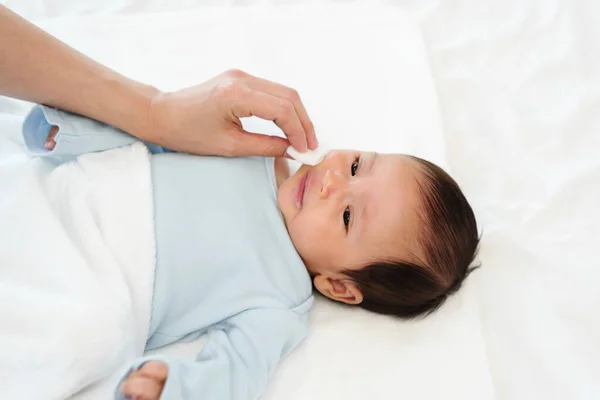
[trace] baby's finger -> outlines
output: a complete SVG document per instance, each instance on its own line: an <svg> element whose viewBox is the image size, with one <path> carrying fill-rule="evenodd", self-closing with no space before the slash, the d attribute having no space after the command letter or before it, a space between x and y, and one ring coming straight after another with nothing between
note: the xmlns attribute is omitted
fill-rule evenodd
<svg viewBox="0 0 600 400"><path fill-rule="evenodd" d="M167 365L162 362L154 361L145 363L139 370L139 373L144 376L155 380L163 384L168 374L168 369Z"/></svg>
<svg viewBox="0 0 600 400"><path fill-rule="evenodd" d="M44 147L48 150L53 150L56 144L55 140L56 134L57 134L59 129L58 126L52 126L50 130L49 134L46 140L45 145Z"/></svg>
<svg viewBox="0 0 600 400"><path fill-rule="evenodd" d="M158 399L162 390L162 385L152 379L145 377L136 377L134 378L129 378L122 386L121 391L126 395L130 396L134 398L137 396L144 400Z"/></svg>
<svg viewBox="0 0 600 400"><path fill-rule="evenodd" d="M133 371L128 375L127 379L130 379L134 378L143 377L139 369L134 371Z"/></svg>

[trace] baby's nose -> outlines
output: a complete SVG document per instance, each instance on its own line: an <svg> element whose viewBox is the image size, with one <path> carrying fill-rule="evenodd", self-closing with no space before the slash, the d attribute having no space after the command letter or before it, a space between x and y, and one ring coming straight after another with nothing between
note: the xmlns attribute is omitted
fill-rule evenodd
<svg viewBox="0 0 600 400"><path fill-rule="evenodd" d="M320 194L321 198L325 199L331 194L345 185L346 179L342 174L337 171L333 171L328 169L323 177L322 182L322 186Z"/></svg>

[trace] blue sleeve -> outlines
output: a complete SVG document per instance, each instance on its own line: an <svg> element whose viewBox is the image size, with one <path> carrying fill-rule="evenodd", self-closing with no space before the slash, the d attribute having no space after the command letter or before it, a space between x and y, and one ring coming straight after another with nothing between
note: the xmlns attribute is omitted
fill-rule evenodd
<svg viewBox="0 0 600 400"><path fill-rule="evenodd" d="M161 361L168 365L168 376L160 400L198 399L209 400L255 400L260 396L280 359L284 357L307 335L307 316L298 314L289 309L256 309L246 311L218 324L209 334L208 342L194 361L172 356L151 356L137 360L116 388L115 399L120 400L125 399L119 389L130 372L139 368L147 361Z"/></svg>
<svg viewBox="0 0 600 400"><path fill-rule="evenodd" d="M75 114L41 105L35 105L24 120L22 131L25 144L31 154L40 157L49 157L64 161L85 153L97 152L134 144L138 139L118 129L95 120ZM58 126L59 130L55 138L56 145L53 150L45 149L44 145L52 126ZM145 143L153 154L166 152L170 151L156 145Z"/></svg>

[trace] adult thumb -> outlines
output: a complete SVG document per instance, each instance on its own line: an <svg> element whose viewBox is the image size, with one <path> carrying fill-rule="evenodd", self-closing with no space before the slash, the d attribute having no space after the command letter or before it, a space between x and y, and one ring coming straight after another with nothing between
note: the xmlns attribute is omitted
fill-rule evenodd
<svg viewBox="0 0 600 400"><path fill-rule="evenodd" d="M241 131L243 132L235 138L239 141L236 146L236 156L253 156L276 157L283 157L286 153L286 151L290 144L287 139L277 136L273 136L262 134L252 133L245 131Z"/></svg>

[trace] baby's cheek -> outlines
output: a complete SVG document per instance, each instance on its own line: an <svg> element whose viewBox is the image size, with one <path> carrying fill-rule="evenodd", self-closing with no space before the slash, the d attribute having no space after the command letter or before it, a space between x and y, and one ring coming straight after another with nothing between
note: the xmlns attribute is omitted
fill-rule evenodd
<svg viewBox="0 0 600 400"><path fill-rule="evenodd" d="M290 230L290 235L298 251L303 258L309 260L322 260L327 253L327 248L331 246L334 240L329 224L325 219L320 217L318 213L312 213L309 215L302 215L302 212L295 221Z"/></svg>

